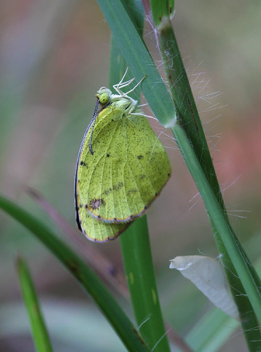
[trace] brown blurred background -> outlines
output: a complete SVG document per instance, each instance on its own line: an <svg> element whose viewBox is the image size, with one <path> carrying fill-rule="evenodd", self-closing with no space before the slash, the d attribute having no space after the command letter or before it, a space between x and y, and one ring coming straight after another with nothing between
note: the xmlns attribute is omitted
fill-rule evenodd
<svg viewBox="0 0 261 352"><path fill-rule="evenodd" d="M45 222L63 238L63 233L25 192L27 186L37 189L75 229L73 195L73 182L76 159L81 140L93 112L97 88L108 85L110 42L110 30L96 1L44 0L10 0L0 3L0 101L1 105L0 150L0 192L10 197L27 210ZM177 1L173 22L180 48L194 92L232 224L252 260L259 258L260 247L261 173L261 101L260 97L261 71L260 19L261 5L257 2L235 1ZM15 256L19 252L27 258L38 290L56 351L120 351L125 349L98 310L65 270L40 243L23 228L1 212L0 220L0 351L34 351L28 327L28 321L21 299L17 276L14 267ZM209 222L201 199L169 132L161 140L166 147L173 166L172 177L159 198L148 211L148 218L152 249L163 310L166 318L184 335L189 329L188 320L193 324L211 305L193 287L168 268L168 260L178 255L204 254L215 257L217 253ZM119 239L107 244L95 244L86 240L86 246L93 247L110 259L113 264L121 270L122 264ZM157 65L162 66L148 22L145 24L145 38ZM244 350L239 338L233 338L221 351ZM114 294L128 314L132 314L129 302L114 289ZM187 307L175 309L175 300L182 295L187 299ZM155 132L159 134L164 129L154 123ZM183 288L187 294L180 294Z"/></svg>

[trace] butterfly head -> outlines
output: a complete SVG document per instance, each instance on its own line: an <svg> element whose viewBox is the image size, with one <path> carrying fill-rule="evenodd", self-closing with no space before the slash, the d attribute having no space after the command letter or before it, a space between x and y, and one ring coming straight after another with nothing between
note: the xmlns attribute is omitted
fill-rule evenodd
<svg viewBox="0 0 261 352"><path fill-rule="evenodd" d="M112 94L111 90L107 89L109 88L101 87L97 92L96 96L102 106L105 106L110 102Z"/></svg>

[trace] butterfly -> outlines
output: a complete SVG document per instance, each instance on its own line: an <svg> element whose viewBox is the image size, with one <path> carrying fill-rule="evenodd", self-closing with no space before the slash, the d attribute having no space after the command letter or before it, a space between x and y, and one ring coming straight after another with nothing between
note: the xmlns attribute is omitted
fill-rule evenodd
<svg viewBox="0 0 261 352"><path fill-rule="evenodd" d="M75 199L76 221L79 228L91 241L104 242L115 238L125 231L134 220L143 215L167 182L171 173L170 163L164 147L150 126L146 118L138 106L138 102L128 95L137 85L127 93L122 93L122 88L128 86L134 79L123 82L126 72L120 82L113 86L117 94L113 94L108 88L103 87L99 89L96 95L97 101L92 119L87 128L81 144L76 165L75 180Z"/></svg>

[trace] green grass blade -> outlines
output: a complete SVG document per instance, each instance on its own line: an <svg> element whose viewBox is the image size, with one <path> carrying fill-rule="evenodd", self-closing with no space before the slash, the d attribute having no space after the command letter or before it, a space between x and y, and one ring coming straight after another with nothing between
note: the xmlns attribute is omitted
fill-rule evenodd
<svg viewBox="0 0 261 352"><path fill-rule="evenodd" d="M131 298L137 324L140 328L139 331L146 342L151 349L155 347L154 351L169 351L169 346L167 337L165 334L165 329L161 312L155 277L151 252L147 222L146 217L141 218L136 220L121 238L122 251L123 255L126 274L131 295Z"/></svg>
<svg viewBox="0 0 261 352"><path fill-rule="evenodd" d="M119 336L126 347L130 351L149 351L139 334L115 300L93 272L89 268L73 251L53 234L51 230L42 223L27 212L11 201L0 195L0 208L10 215L34 234L55 256L69 271L80 284L85 291L89 294L99 307Z"/></svg>
<svg viewBox="0 0 261 352"><path fill-rule="evenodd" d="M179 121L182 125L191 141L201 165L210 184L221 206L225 210L224 205L212 160L200 119L193 95L190 86L186 72L173 29L170 18L165 18L164 24L162 21L157 27L158 31L158 40L163 63L168 81L172 97L176 108Z"/></svg>
<svg viewBox="0 0 261 352"><path fill-rule="evenodd" d="M37 352L52 352L52 348L48 334L41 311L36 292L31 277L29 270L24 259L19 257L16 263L23 297L30 319L30 321L34 342Z"/></svg>

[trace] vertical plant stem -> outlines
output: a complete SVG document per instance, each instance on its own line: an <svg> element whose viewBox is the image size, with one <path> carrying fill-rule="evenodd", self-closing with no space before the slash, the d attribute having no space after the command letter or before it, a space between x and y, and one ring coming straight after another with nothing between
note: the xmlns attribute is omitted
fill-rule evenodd
<svg viewBox="0 0 261 352"><path fill-rule="evenodd" d="M160 14L157 6L155 10L152 6L154 22L158 24L156 28L157 30L157 39L165 71L169 86L169 90L172 96L177 113L178 118L185 130L194 148L195 152L208 180L219 203L223 210L225 211L225 209L223 201L212 160L195 102L190 86L186 72L171 22L169 16L164 16L165 13ZM167 3L170 1L166 0L164 1ZM143 0L147 2L148 0Z"/></svg>
<svg viewBox="0 0 261 352"><path fill-rule="evenodd" d="M157 289L150 246L148 229L146 217L145 216L136 220L121 238L121 243L124 262L133 307L137 324L142 337L151 349L154 348L154 351L169 351L169 346L164 326Z"/></svg>

